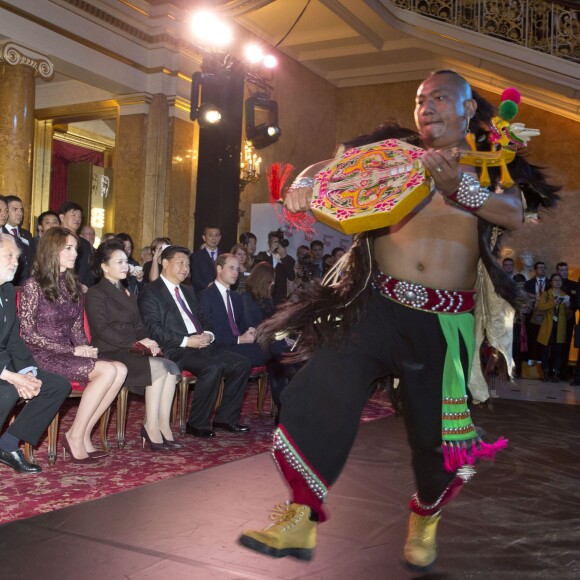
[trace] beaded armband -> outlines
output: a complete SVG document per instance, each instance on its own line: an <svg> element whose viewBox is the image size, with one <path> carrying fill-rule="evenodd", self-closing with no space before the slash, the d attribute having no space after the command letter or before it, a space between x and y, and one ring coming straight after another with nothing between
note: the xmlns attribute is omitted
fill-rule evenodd
<svg viewBox="0 0 580 580"><path fill-rule="evenodd" d="M287 191L290 191L304 187L308 187L312 188L315 182L313 178L309 177L300 177L295 180L290 186Z"/></svg>
<svg viewBox="0 0 580 580"><path fill-rule="evenodd" d="M491 191L486 188L482 188L478 180L463 172L459 187L456 192L449 194L445 194L446 199L451 203L471 213L477 212L487 201L491 195Z"/></svg>

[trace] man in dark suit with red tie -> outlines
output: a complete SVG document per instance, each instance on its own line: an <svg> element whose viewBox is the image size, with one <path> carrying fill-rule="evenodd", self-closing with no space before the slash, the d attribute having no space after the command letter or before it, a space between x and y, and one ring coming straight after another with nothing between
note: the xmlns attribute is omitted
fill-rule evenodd
<svg viewBox="0 0 580 580"><path fill-rule="evenodd" d="M218 246L221 239L221 233L219 228L206 226L202 236L205 246L201 249L195 252L190 255L190 268L192 285L197 296L213 282L215 275L215 262L219 254Z"/></svg>
<svg viewBox="0 0 580 580"><path fill-rule="evenodd" d="M138 297L140 311L150 337L162 347L166 357L197 376L195 391L186 428L187 433L199 437L215 437L210 419L222 377L224 381L223 397L214 417L213 428L219 428L235 433L249 432L249 427L239 424L242 400L252 365L248 359L216 345L210 323L199 306L192 288L181 284L189 275L189 249L178 246L170 246L161 253L162 272L159 278L145 287Z"/></svg>
<svg viewBox="0 0 580 580"><path fill-rule="evenodd" d="M21 286L30 276L35 251L34 247L32 234L27 230L21 227L24 219L24 210L22 200L18 197L13 195L9 195L5 197L8 207L8 218L7 222L3 228L3 231L13 236L20 251L19 264L13 283L16 286Z"/></svg>
<svg viewBox="0 0 580 580"><path fill-rule="evenodd" d="M38 369L34 359L20 336L14 287L10 284L17 270L19 251L13 237L4 233L0 233L0 431L19 399L23 399L26 403L15 420L0 437L0 462L22 473L36 473L42 471L39 465L28 462L19 447L21 439L35 446L71 390L70 382L63 377Z"/></svg>
<svg viewBox="0 0 580 580"><path fill-rule="evenodd" d="M256 329L245 325L242 296L233 290L239 275L239 264L237 258L232 254L227 253L219 255L216 261L216 268L215 281L200 294L200 304L204 312L208 317L214 333L216 344L247 357L251 362L252 366L264 366L267 357L261 347L255 343Z"/></svg>
<svg viewBox="0 0 580 580"><path fill-rule="evenodd" d="M533 307L528 315L527 313L525 320L529 355L530 360L539 360L539 353L537 345L537 338L544 314L536 311ZM550 287L546 275L546 266L544 262L539 261L534 264L535 276L526 281L523 289L535 298L534 307L537 304L542 293Z"/></svg>

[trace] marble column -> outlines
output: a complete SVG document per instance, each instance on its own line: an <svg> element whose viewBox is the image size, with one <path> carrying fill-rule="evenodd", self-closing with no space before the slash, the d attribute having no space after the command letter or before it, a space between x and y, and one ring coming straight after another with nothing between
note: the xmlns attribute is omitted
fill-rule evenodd
<svg viewBox="0 0 580 580"><path fill-rule="evenodd" d="M30 228L32 187L34 128L35 92L35 76L49 81L53 74L53 64L47 57L8 40L0 43L0 148L2 152L0 159L0 195L15 195L21 198L25 209L25 226Z"/></svg>

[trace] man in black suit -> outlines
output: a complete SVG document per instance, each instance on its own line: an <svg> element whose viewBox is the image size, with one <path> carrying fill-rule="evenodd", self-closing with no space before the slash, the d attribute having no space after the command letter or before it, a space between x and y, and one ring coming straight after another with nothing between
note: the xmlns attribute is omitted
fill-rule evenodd
<svg viewBox="0 0 580 580"><path fill-rule="evenodd" d="M239 424L242 399L247 383L251 366L248 359L216 345L210 324L199 306L193 290L181 284L189 276L189 249L178 246L170 246L161 253L162 273L158 279L148 285L138 294L139 308L150 338L154 339L163 349L165 356L175 362L181 368L189 371L197 376L196 386L187 424L187 433L199 437L214 437L210 419L222 377L224 381L223 398L214 418L213 427L236 433L249 432L249 427Z"/></svg>
<svg viewBox="0 0 580 580"><path fill-rule="evenodd" d="M30 277L32 264L34 257L34 248L32 234L27 230L21 227L23 222L24 214L23 203L19 197L13 195L9 195L5 197L8 207L8 218L7 222L3 228L3 231L13 236L20 252L19 263L18 269L12 283L16 286L20 286Z"/></svg>
<svg viewBox="0 0 580 580"><path fill-rule="evenodd" d="M15 420L0 438L0 462L11 467L18 472L33 473L42 471L38 465L27 462L19 446L21 439L35 446L70 392L71 388L70 382L62 376L38 370L34 359L20 336L16 309L15 290L11 282L18 268L19 250L13 238L3 232L0 236L0 430L20 397L27 401Z"/></svg>
<svg viewBox="0 0 580 580"><path fill-rule="evenodd" d="M190 268L192 285L197 295L209 286L209 285L215 278L215 262L219 254L218 246L221 239L221 233L219 228L206 226L202 238L205 245L202 249L192 253L190 256Z"/></svg>
<svg viewBox="0 0 580 580"><path fill-rule="evenodd" d="M255 328L246 326L244 316L243 304L241 295L231 289L237 282L239 274L239 266L237 258L232 254L221 254L216 261L216 270L215 281L200 294L200 304L204 313L208 316L215 338L215 344L242 355L248 358L253 366L261 366L265 364L266 357L259 345L255 343L256 332Z"/></svg>
<svg viewBox="0 0 580 580"><path fill-rule="evenodd" d="M546 277L546 266L544 262L539 261L534 264L535 276L526 281L524 285L524 290L534 297L535 301L529 314L526 315L525 319L529 356L530 360L540 360L537 344L537 338L544 314L535 311L535 306L539 301L540 296L545 290L549 289L549 283Z"/></svg>
<svg viewBox="0 0 580 580"><path fill-rule="evenodd" d="M95 277L93 273L93 260L94 248L85 238L78 237L77 257L75 263L75 271L82 285L84 293L95 284ZM83 218L83 211L80 205L71 201L66 201L61 206L59 210L59 216L62 227L69 229L76 235L81 227Z"/></svg>

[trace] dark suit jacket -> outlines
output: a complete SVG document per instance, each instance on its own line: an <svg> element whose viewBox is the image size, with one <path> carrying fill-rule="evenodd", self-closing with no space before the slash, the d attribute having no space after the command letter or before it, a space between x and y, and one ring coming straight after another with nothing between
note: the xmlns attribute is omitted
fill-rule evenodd
<svg viewBox="0 0 580 580"><path fill-rule="evenodd" d="M35 253L35 247L31 233L27 230L19 228L19 233L20 237L14 238L21 253L19 260L19 266L14 278L13 283L16 286L20 286L30 277L32 265ZM2 227L2 232L12 235L8 225ZM26 240L26 244L23 240Z"/></svg>
<svg viewBox="0 0 580 580"><path fill-rule="evenodd" d="M75 264L75 272L79 278L81 283L90 288L95 284L95 278L93 272L93 259L94 249L88 241L79 237L78 255Z"/></svg>
<svg viewBox="0 0 580 580"><path fill-rule="evenodd" d="M0 309L0 373L6 368L14 373L30 366L36 367L37 364L20 335L20 327L16 307L16 294L14 286L9 283L5 283L0 288L0 293L3 305Z"/></svg>
<svg viewBox="0 0 580 580"><path fill-rule="evenodd" d="M216 272L215 265L206 249L202 249L195 252L190 255L190 272L192 284L196 294L197 295L208 287L209 284L215 280ZM219 255L219 250L216 251L216 256Z"/></svg>
<svg viewBox="0 0 580 580"><path fill-rule="evenodd" d="M536 294L536 287L537 277L535 276L528 280L524 284L524 290L529 293L535 296ZM544 281L544 291L549 289L550 285L548 277L546 277Z"/></svg>
<svg viewBox="0 0 580 580"><path fill-rule="evenodd" d="M230 346L237 345L238 341L238 337L234 335L230 325L226 307L219 290L215 284L213 284L200 294L200 304L203 310L211 322L216 344L222 346ZM241 335L248 329L245 323L242 296L232 291L230 294L232 304L234 319Z"/></svg>
<svg viewBox="0 0 580 580"><path fill-rule="evenodd" d="M138 296L138 303L141 316L147 330L147 336L157 342L163 349L166 356L180 365L184 349L180 347L184 337L189 334L177 305L170 292L160 276L158 279L145 286ZM191 287L181 285L180 288L191 311L199 320L204 330L212 331L211 324L198 304L194 291Z"/></svg>

